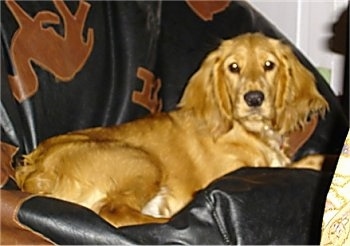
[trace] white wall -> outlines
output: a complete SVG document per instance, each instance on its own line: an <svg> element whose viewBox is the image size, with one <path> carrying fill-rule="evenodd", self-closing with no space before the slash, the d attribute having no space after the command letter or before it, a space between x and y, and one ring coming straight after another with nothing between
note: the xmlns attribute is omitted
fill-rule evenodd
<svg viewBox="0 0 350 246"><path fill-rule="evenodd" d="M251 4L282 31L308 58L315 66L319 68L329 82L331 87L336 95L342 95L344 68L344 56L333 52L328 47L328 42L332 35L332 25L337 21L339 16L348 4L348 0L289 0L285 1L281 0L248 0Z"/></svg>

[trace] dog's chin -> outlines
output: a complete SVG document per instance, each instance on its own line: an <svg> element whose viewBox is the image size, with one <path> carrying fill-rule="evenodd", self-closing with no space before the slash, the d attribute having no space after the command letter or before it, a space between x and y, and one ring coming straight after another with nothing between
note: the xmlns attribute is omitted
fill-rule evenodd
<svg viewBox="0 0 350 246"><path fill-rule="evenodd" d="M266 129L266 127L270 127L270 120L269 120L264 116L260 114L252 114L250 115L238 118L238 120L247 131L255 133L260 133Z"/></svg>
<svg viewBox="0 0 350 246"><path fill-rule="evenodd" d="M271 129L272 127L272 123L275 113L272 109L272 107L268 107L265 103L264 107L250 108L237 108L237 109L234 113L234 118L241 123L241 124L247 131L255 133L260 133L268 128Z"/></svg>
<svg viewBox="0 0 350 246"><path fill-rule="evenodd" d="M262 121L256 120L249 120L245 119L240 121L241 123L247 131L256 133L261 132L262 128L263 130L265 125Z"/></svg>

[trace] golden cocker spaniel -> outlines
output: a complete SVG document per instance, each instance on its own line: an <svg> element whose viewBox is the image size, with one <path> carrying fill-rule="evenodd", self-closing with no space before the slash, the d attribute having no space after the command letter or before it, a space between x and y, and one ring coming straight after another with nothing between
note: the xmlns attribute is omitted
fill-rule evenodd
<svg viewBox="0 0 350 246"><path fill-rule="evenodd" d="M308 167L319 169L321 164L318 156L305 158L297 163L292 163L286 153L286 135L303 127L310 116L314 114L323 116L328 108L327 102L318 92L313 75L301 64L292 52L291 48L281 42L258 33L248 33L222 42L218 49L208 55L197 72L192 76L176 109L167 113L161 113L117 126L95 128L77 131L51 138L43 142L31 153L25 156L22 164L16 168L16 181L24 191L46 195L78 203L93 210L115 226L120 226L153 222L165 222L187 204L197 191L204 188L215 179L241 167Z"/></svg>

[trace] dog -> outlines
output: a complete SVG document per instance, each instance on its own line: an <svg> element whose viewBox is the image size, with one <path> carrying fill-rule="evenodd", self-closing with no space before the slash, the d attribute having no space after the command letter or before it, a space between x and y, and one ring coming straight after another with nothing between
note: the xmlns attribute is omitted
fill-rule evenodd
<svg viewBox="0 0 350 246"><path fill-rule="evenodd" d="M209 53L199 68L190 79L176 108L169 112L162 112L116 126L99 127L76 131L50 138L44 141L31 153L23 157L23 161L16 169L15 177L20 188L24 191L62 199L79 204L91 209L116 227L149 223L164 223L190 202L196 192L203 189L216 179L242 167L294 167L320 169L322 160L319 156L309 156L293 164L287 153L286 136L290 133L303 128L311 116L324 117L329 107L326 101L318 91L314 77L298 60L290 47L279 40L268 37L260 33L246 33L231 39L223 40L217 49Z"/></svg>

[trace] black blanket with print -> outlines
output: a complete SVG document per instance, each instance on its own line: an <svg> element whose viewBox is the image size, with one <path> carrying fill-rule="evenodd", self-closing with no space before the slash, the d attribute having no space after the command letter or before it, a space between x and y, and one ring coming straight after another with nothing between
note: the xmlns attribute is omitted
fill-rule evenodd
<svg viewBox="0 0 350 246"><path fill-rule="evenodd" d="M299 244L318 243L325 196L328 188L330 174L305 170L269 169L243 169L223 177L198 194L191 203L168 223L161 225L144 225L116 229L85 208L59 200L26 194L17 190L11 179L13 171L8 164L17 157L30 152L40 142L52 136L83 128L120 124L149 114L174 109L188 80L208 52L216 48L222 39L227 39L246 32L260 32L290 43L276 27L244 1L56 1L1 1L1 125L2 243L110 244ZM336 155L340 152L348 127L346 120L336 97L316 69L295 47L295 53L304 65L315 74L318 88L331 105L325 119L319 121L314 131L298 145L295 160L309 153Z"/></svg>

